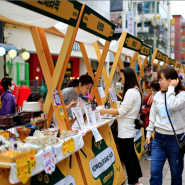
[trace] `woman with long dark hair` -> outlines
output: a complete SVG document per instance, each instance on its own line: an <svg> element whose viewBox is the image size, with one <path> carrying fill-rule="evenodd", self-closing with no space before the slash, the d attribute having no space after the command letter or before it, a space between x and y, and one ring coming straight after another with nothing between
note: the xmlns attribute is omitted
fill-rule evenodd
<svg viewBox="0 0 185 185"><path fill-rule="evenodd" d="M151 172L150 185L162 185L162 172L164 164L167 158L169 163L171 172L171 185L182 185L182 174L184 166L184 154L180 152L179 146L174 134L172 127L173 126L179 140L184 137L185 117L185 88L182 84L181 80L178 77L178 75L174 68L167 67L158 71L158 77L161 90L155 95L150 112L150 120L149 125L146 130L147 130L147 137L146 142L150 144L150 139L153 132L155 128L155 134L154 139L152 143L151 158ZM166 106L165 103L165 98L166 100Z"/></svg>
<svg viewBox="0 0 185 185"><path fill-rule="evenodd" d="M140 95L138 82L134 71L132 68L128 67L129 68L122 69L121 71L120 78L121 76L121 81L124 87L123 92L123 100L121 104L119 109L104 109L100 110L101 115L102 114L106 114L119 115L118 126L118 133L119 145L121 154L121 158L125 164L128 177L128 183L131 184L142 185L141 180L140 182L139 178L142 177L142 172L140 166L134 147L134 138L136 135L136 131L134 122L135 120L138 116L141 105L141 95Z"/></svg>

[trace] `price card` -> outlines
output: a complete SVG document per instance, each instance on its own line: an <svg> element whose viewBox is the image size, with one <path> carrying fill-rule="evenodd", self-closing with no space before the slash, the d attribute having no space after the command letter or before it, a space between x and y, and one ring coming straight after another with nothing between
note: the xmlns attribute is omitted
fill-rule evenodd
<svg viewBox="0 0 185 185"><path fill-rule="evenodd" d="M117 100L117 96L115 92L114 88L110 88L109 91L111 98L112 102L118 101Z"/></svg>
<svg viewBox="0 0 185 185"><path fill-rule="evenodd" d="M97 128L95 128L91 129L91 130L94 136L96 142L100 142L98 141L102 140L102 137L99 132Z"/></svg>
<svg viewBox="0 0 185 185"><path fill-rule="evenodd" d="M17 176L20 181L24 184L27 182L32 172L33 168L37 167L36 166L36 162L35 155L36 150L34 148L33 150L26 152L24 152L20 154L15 157L15 161L17 165Z"/></svg>
<svg viewBox="0 0 185 185"><path fill-rule="evenodd" d="M98 110L97 110L93 111L93 112L95 116L96 122L98 122L96 123L101 122L101 118L100 111Z"/></svg>
<svg viewBox="0 0 185 185"><path fill-rule="evenodd" d="M47 149L43 151L43 163L45 171L47 174L50 174L55 171L56 163L56 157L57 157L55 148L51 147L53 148L47 148Z"/></svg>
<svg viewBox="0 0 185 185"><path fill-rule="evenodd" d="M73 138L72 138L68 140L63 142L62 147L62 151L64 155L68 152L71 153L75 150L75 143Z"/></svg>
<svg viewBox="0 0 185 185"><path fill-rule="evenodd" d="M97 124L96 123L95 114L94 116L92 109L91 104L87 104L84 106L86 115L89 125Z"/></svg>
<svg viewBox="0 0 185 185"><path fill-rule="evenodd" d="M77 118L77 122L79 125L79 126L81 130L84 123L84 121L82 113L81 107L72 107L71 110L73 114L73 117L76 118Z"/></svg>
<svg viewBox="0 0 185 185"><path fill-rule="evenodd" d="M59 94L57 90L53 90L53 91L54 105L57 106L62 104L60 98Z"/></svg>
<svg viewBox="0 0 185 185"><path fill-rule="evenodd" d="M98 87L99 94L101 98L105 97L105 93L104 92L103 87Z"/></svg>

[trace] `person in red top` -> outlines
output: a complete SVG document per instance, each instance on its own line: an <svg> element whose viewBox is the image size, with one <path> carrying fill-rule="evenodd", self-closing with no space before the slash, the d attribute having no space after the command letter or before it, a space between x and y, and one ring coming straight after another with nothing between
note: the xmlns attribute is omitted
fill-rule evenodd
<svg viewBox="0 0 185 185"><path fill-rule="evenodd" d="M146 139L146 128L148 127L149 123L149 116L151 107L153 100L154 95L160 90L160 86L157 79L156 79L152 81L150 85L151 89L151 93L143 99L143 104L144 108L142 108L143 122L145 137ZM144 154L145 158L146 156L149 161L150 159L150 151L149 149L148 153Z"/></svg>
<svg viewBox="0 0 185 185"><path fill-rule="evenodd" d="M152 81L150 86L151 88L151 93L143 99L143 104L144 108L142 108L142 112L144 121L143 125L144 123L145 135L146 138L146 128L148 127L149 123L149 118L150 110L153 100L154 95L160 90L160 86L157 79L156 79Z"/></svg>

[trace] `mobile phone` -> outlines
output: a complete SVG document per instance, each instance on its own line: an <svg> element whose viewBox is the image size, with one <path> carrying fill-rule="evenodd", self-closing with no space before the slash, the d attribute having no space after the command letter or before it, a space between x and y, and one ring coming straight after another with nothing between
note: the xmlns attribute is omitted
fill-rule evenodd
<svg viewBox="0 0 185 185"><path fill-rule="evenodd" d="M146 143L144 146L145 151L146 150L150 148L151 147L151 143Z"/></svg>

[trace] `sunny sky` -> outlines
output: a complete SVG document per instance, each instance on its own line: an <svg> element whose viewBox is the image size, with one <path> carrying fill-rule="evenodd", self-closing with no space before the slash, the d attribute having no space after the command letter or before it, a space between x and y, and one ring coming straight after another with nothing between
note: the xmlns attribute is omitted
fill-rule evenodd
<svg viewBox="0 0 185 185"><path fill-rule="evenodd" d="M183 18L185 18L185 10L184 12L185 6L185 1L171 1L171 15L182 15Z"/></svg>

